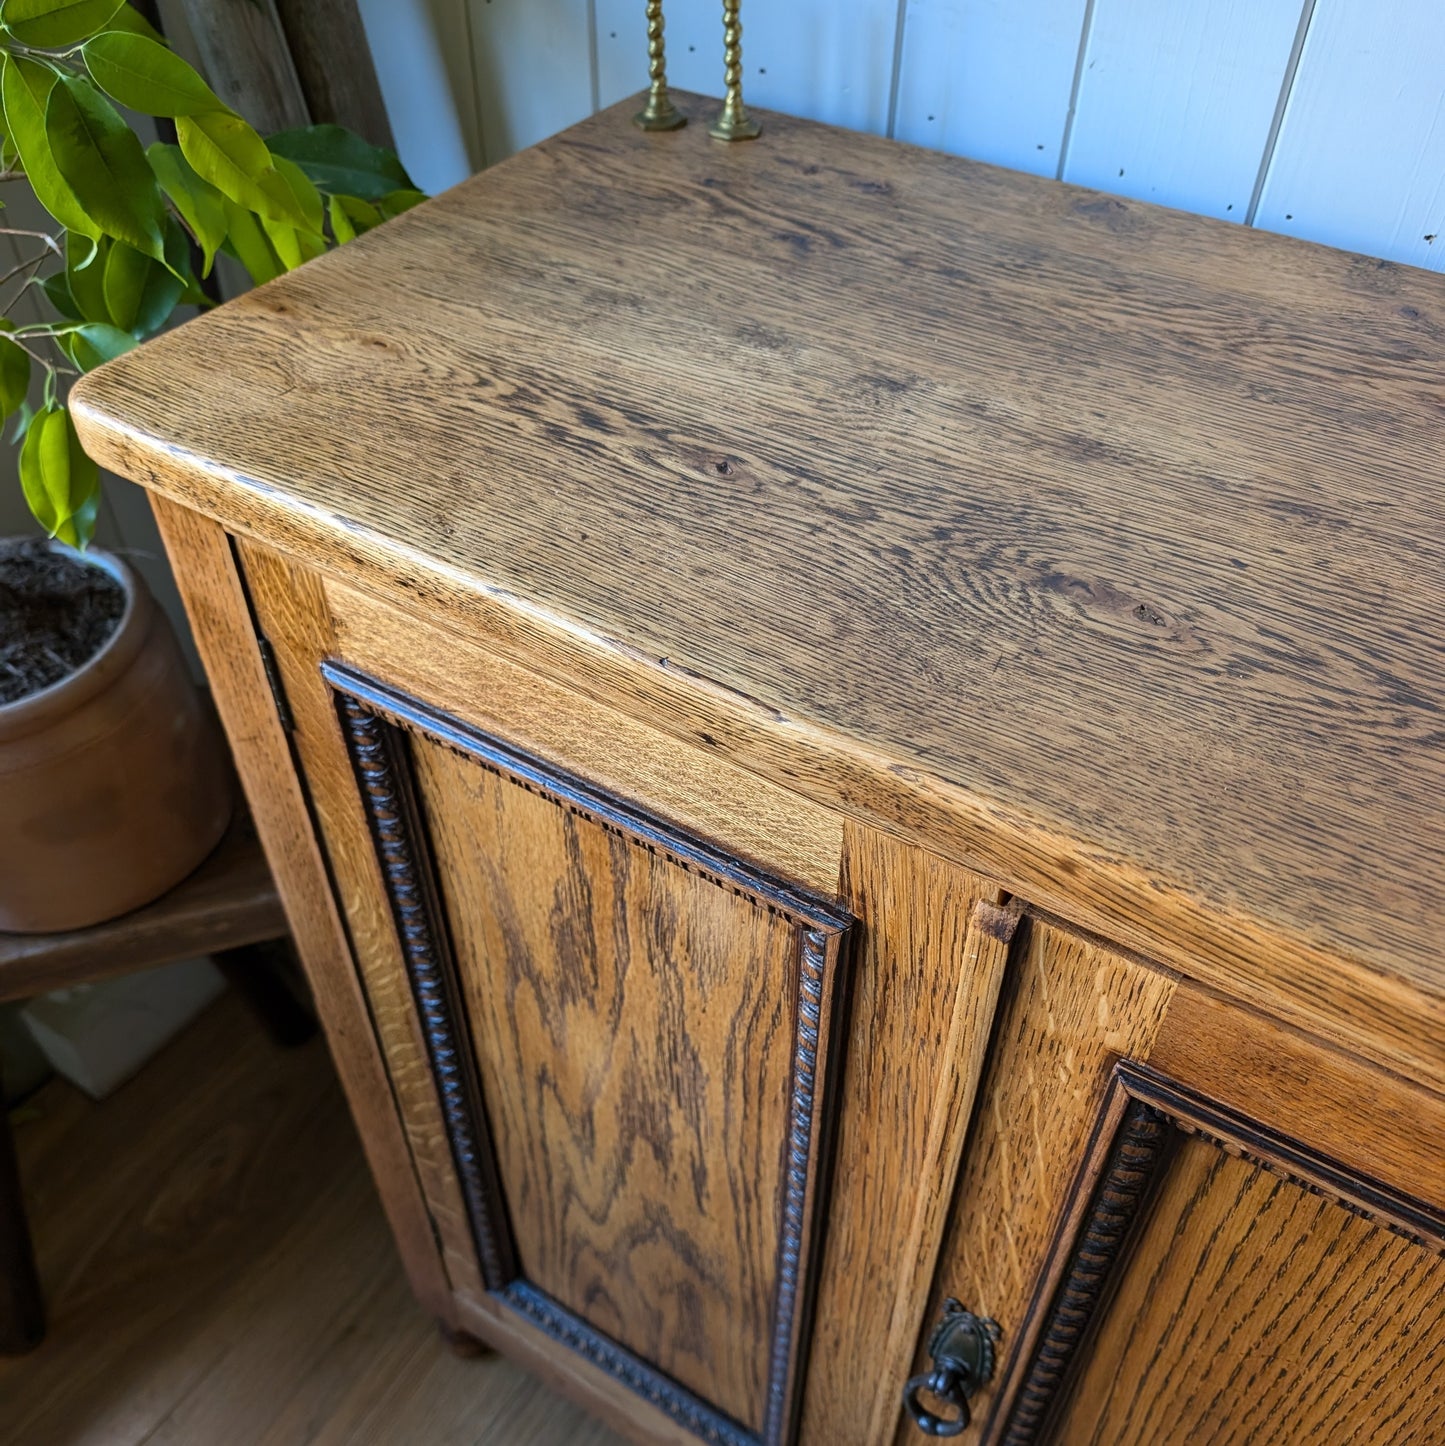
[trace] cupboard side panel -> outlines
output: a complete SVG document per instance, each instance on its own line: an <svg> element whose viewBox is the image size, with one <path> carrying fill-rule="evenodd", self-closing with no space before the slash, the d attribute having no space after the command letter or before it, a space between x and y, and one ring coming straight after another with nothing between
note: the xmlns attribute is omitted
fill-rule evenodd
<svg viewBox="0 0 1445 1446"><path fill-rule="evenodd" d="M439 1247L453 1289L480 1292L484 1287L443 1123L443 1115L407 979L403 957L370 829L341 733L333 695L320 674L320 664L331 648L330 619L319 577L257 544L243 539L238 546L259 625L269 641L294 724L293 741L316 814L374 1030L385 1058L395 1109L399 1110L431 1221L434 1251Z"/></svg>
<svg viewBox="0 0 1445 1446"><path fill-rule="evenodd" d="M446 1322L453 1319L450 1283L437 1250L432 1225L382 1054L288 744L273 703L231 540L217 523L152 493L151 503L184 599L218 710L310 984L327 1040L412 1289L426 1309Z"/></svg>

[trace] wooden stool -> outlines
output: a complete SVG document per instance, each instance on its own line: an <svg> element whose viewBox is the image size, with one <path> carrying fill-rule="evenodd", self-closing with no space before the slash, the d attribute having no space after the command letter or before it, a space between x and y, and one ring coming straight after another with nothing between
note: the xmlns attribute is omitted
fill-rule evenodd
<svg viewBox="0 0 1445 1446"><path fill-rule="evenodd" d="M280 1045L298 1044L315 1033L315 1020L286 980L295 971L285 916L246 808L238 801L236 816L221 843L197 870L158 901L122 917L83 930L45 935L0 934L0 1004L194 956L210 955L232 985L245 998ZM8 1115L0 1108L0 1354L17 1354L35 1347L44 1335L44 1310L23 1203Z"/></svg>

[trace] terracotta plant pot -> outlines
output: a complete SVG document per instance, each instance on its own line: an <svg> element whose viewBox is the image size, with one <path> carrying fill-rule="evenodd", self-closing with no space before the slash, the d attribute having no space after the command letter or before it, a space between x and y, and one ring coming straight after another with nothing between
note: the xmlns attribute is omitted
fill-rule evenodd
<svg viewBox="0 0 1445 1446"><path fill-rule="evenodd" d="M217 845L233 808L231 776L218 728L190 678L170 625L139 578L118 558L92 549L84 558L120 581L127 597L118 626L98 652L59 682L0 707L0 932L45 932L78 928L123 914L158 897L188 874Z"/></svg>

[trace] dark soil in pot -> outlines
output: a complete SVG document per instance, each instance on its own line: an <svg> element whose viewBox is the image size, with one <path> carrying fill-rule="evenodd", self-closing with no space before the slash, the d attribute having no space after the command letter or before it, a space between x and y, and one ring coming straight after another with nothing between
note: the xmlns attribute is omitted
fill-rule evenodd
<svg viewBox="0 0 1445 1446"><path fill-rule="evenodd" d="M0 541L0 705L11 703L59 682L94 657L114 633L126 606L125 589L110 573L56 550L46 540L26 538Z"/></svg>

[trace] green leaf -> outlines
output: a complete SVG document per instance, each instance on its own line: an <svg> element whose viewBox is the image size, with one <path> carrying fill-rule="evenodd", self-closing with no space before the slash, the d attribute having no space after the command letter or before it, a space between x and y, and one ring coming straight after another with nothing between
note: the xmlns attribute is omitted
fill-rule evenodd
<svg viewBox="0 0 1445 1446"><path fill-rule="evenodd" d="M226 236L226 219L223 196L214 187L197 175L176 145L166 145L158 142L147 148L147 157L164 193L172 202L201 248L203 255L202 275L209 275L217 252Z"/></svg>
<svg viewBox="0 0 1445 1446"><path fill-rule="evenodd" d="M229 111L217 111L178 119L178 140L185 157L197 173L239 204L247 204L232 192L258 182L272 167L271 155L263 140L244 120Z"/></svg>
<svg viewBox="0 0 1445 1446"><path fill-rule="evenodd" d="M339 245L379 225L384 221L426 199L424 193L413 190L400 190L390 193L375 205L356 197L337 194L328 198L328 213L333 234Z"/></svg>
<svg viewBox="0 0 1445 1446"><path fill-rule="evenodd" d="M262 218L260 224L285 270L292 270L325 251L328 246L324 234L270 221Z"/></svg>
<svg viewBox="0 0 1445 1446"><path fill-rule="evenodd" d="M266 237L283 270L295 270L306 259L301 253L301 243L296 228L260 217L260 227L266 233Z"/></svg>
<svg viewBox="0 0 1445 1446"><path fill-rule="evenodd" d="M251 211L229 199L224 202L227 220L227 237L224 249L242 263L255 285L260 285L282 274L286 267L278 257L259 220Z"/></svg>
<svg viewBox="0 0 1445 1446"><path fill-rule="evenodd" d="M95 241L103 234L100 226L85 213L75 195L57 168L45 127L46 104L57 79L55 72L33 61L6 53L0 73L0 96L3 100L7 128L37 200L64 229Z"/></svg>
<svg viewBox="0 0 1445 1446"><path fill-rule="evenodd" d="M31 358L18 344L4 339L4 334L13 332L14 324L7 318L0 318L0 419L7 417L22 406L26 399L30 378Z"/></svg>
<svg viewBox="0 0 1445 1446"><path fill-rule="evenodd" d="M202 288L193 271L187 280L177 304L193 306L201 310L212 308L216 303Z"/></svg>
<svg viewBox="0 0 1445 1446"><path fill-rule="evenodd" d="M85 212L104 232L159 260L163 259L165 207L139 141L112 105L84 79L64 73L52 89L46 106L45 129L57 167Z"/></svg>
<svg viewBox="0 0 1445 1446"><path fill-rule="evenodd" d="M307 212L292 186L273 164L271 170L265 174L257 184L261 202L251 208L263 218L294 226L304 227L308 225ZM315 206L319 215L320 205L319 195Z"/></svg>
<svg viewBox="0 0 1445 1446"><path fill-rule="evenodd" d="M270 137L268 144L273 155L285 158L297 164L321 190L329 194L345 194L374 202L395 190L412 188L413 184L394 152L372 145L344 127L327 124L294 129Z"/></svg>
<svg viewBox="0 0 1445 1446"><path fill-rule="evenodd" d="M121 104L148 115L170 117L188 116L207 111L224 111L224 105L189 64L164 45L137 34L109 30L88 40L81 51L91 76L102 89Z"/></svg>
<svg viewBox="0 0 1445 1446"><path fill-rule="evenodd" d="M414 207L427 199L426 193L413 189L401 189L387 194L376 204L384 219L389 219Z"/></svg>
<svg viewBox="0 0 1445 1446"><path fill-rule="evenodd" d="M284 158L277 158L275 164L280 179L289 188L296 207L305 218L307 224L302 227L261 217L261 224L277 256L287 270L293 269L309 259L324 252L327 244L323 232L323 209L321 197L315 186L295 164Z"/></svg>
<svg viewBox="0 0 1445 1446"><path fill-rule="evenodd" d="M150 257L118 241L111 246L102 271L102 293L107 319L122 330L131 331L150 267L155 264Z"/></svg>
<svg viewBox="0 0 1445 1446"><path fill-rule="evenodd" d="M35 415L35 411L27 399L20 407L10 439L13 444L23 440Z"/></svg>
<svg viewBox="0 0 1445 1446"><path fill-rule="evenodd" d="M364 206L374 212L374 208L356 198L333 195L327 198L327 213L332 234L337 245L348 243L368 228L363 221L360 225L352 219L351 210Z"/></svg>
<svg viewBox="0 0 1445 1446"><path fill-rule="evenodd" d="M105 26L106 31L117 31L138 34L155 41L164 44L164 37L156 28L129 4L123 3Z"/></svg>
<svg viewBox="0 0 1445 1446"><path fill-rule="evenodd" d="M323 227L323 208L321 196L313 183L298 166L287 158L278 156L272 159L277 171L288 186L295 204L303 219L305 228L319 234Z"/></svg>
<svg viewBox="0 0 1445 1446"><path fill-rule="evenodd" d="M100 495L98 466L83 452L66 408L53 408L35 416L26 433L19 464L23 491L32 513L49 534L73 546L84 548L93 536Z"/></svg>
<svg viewBox="0 0 1445 1446"><path fill-rule="evenodd" d="M269 221L262 218L260 224L282 269L289 271L301 265L304 259L298 233L295 227Z"/></svg>
<svg viewBox="0 0 1445 1446"><path fill-rule="evenodd" d="M71 293L67 277L64 272L57 272L43 279L39 284L56 311L67 320L81 320L81 314Z"/></svg>
<svg viewBox="0 0 1445 1446"><path fill-rule="evenodd" d="M378 209L367 202L355 197L337 194L328 199L328 211L334 236L339 244L349 241L382 223L385 218Z"/></svg>
<svg viewBox="0 0 1445 1446"><path fill-rule="evenodd" d="M71 330L60 338L68 355L82 371L89 371L137 346L136 337L113 325L105 323L86 323Z"/></svg>
<svg viewBox="0 0 1445 1446"><path fill-rule="evenodd" d="M111 323L140 340L161 328L174 309L184 289L181 271L186 259L180 257L181 265L175 271L118 241L112 246L104 268L104 296ZM178 238L183 249L185 244L183 234Z"/></svg>
<svg viewBox="0 0 1445 1446"><path fill-rule="evenodd" d="M334 194L328 200L328 214L333 236L337 244L344 244L356 238L358 231L352 222L343 203L343 198Z"/></svg>
<svg viewBox="0 0 1445 1446"><path fill-rule="evenodd" d="M27 45L47 49L55 49L73 45L102 30L121 7L122 0L5 0L0 7L0 19L16 39Z"/></svg>
<svg viewBox="0 0 1445 1446"><path fill-rule="evenodd" d="M192 242L186 230L174 216L167 214L166 218L164 267L180 282L182 292L197 285L194 268Z"/></svg>
<svg viewBox="0 0 1445 1446"><path fill-rule="evenodd" d="M70 298L81 319L88 321L109 322L111 318L104 294L104 278L105 264L113 244L109 238L103 238L92 246L84 237L80 238L78 253L75 244L75 237L68 233L66 239L66 264L65 277Z"/></svg>
<svg viewBox="0 0 1445 1446"><path fill-rule="evenodd" d="M191 168L233 202L271 220L297 226L308 224L291 188L275 167L270 153L260 136L240 117L228 112L207 112L198 115L179 117L176 123L180 147Z"/></svg>

